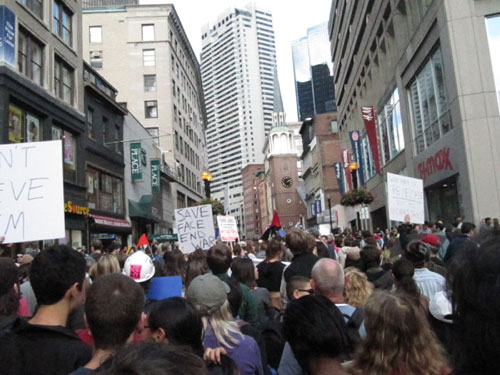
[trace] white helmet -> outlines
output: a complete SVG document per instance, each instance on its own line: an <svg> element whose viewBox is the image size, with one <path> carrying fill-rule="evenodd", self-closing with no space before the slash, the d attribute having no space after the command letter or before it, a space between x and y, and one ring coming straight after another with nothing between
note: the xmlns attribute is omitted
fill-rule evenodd
<svg viewBox="0 0 500 375"><path fill-rule="evenodd" d="M155 272L155 268L152 259L142 251L138 251L133 254L127 258L124 266L123 273L131 278L135 281L139 283L144 282L152 278Z"/></svg>

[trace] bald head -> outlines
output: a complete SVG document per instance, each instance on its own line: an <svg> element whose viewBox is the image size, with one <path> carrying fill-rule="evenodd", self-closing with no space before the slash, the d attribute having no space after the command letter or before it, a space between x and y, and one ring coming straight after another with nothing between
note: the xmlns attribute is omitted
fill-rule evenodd
<svg viewBox="0 0 500 375"><path fill-rule="evenodd" d="M330 298L342 298L344 286L344 273L340 264L335 260L327 258L323 258L317 261L312 270L312 286L317 294Z"/></svg>

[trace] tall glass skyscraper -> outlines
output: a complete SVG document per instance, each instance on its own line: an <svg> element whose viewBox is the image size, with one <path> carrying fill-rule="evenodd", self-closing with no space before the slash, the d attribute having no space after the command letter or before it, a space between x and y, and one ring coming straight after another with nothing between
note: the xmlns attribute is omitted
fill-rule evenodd
<svg viewBox="0 0 500 375"><path fill-rule="evenodd" d="M292 42L292 55L293 59L297 106L298 117L300 121L317 114L336 111L336 106L333 76L333 66L331 62L330 49L330 44L328 36L328 26L326 22L308 29L306 36Z"/></svg>

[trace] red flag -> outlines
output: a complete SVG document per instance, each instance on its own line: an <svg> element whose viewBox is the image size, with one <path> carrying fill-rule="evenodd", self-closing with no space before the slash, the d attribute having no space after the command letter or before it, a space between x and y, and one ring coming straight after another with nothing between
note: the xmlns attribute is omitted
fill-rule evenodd
<svg viewBox="0 0 500 375"><path fill-rule="evenodd" d="M145 245L150 246L150 245L147 238L146 234L143 234L140 238L138 243L137 244L137 248L139 248L143 245Z"/></svg>
<svg viewBox="0 0 500 375"><path fill-rule="evenodd" d="M369 140L371 151L375 166L376 172L379 173L381 169L378 145L377 133L375 119L374 106L362 106L361 110L367 135Z"/></svg>
<svg viewBox="0 0 500 375"><path fill-rule="evenodd" d="M271 227L281 228L281 225L279 216L277 211L274 211L273 218L271 223Z"/></svg>

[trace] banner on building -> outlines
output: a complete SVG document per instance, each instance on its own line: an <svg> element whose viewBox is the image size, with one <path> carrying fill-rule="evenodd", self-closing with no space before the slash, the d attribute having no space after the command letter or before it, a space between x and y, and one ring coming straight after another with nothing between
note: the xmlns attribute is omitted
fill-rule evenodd
<svg viewBox="0 0 500 375"><path fill-rule="evenodd" d="M132 181L142 180L142 149L140 141L139 143L130 143L130 157L131 177Z"/></svg>
<svg viewBox="0 0 500 375"><path fill-rule="evenodd" d="M349 167L351 160L349 150L345 149L341 149L341 154L344 171L347 183L349 190L352 190L353 188L352 175L350 170Z"/></svg>
<svg viewBox="0 0 500 375"><path fill-rule="evenodd" d="M236 218L232 216L217 216L217 220L219 231L220 237L222 241L239 241L239 237Z"/></svg>
<svg viewBox="0 0 500 375"><path fill-rule="evenodd" d="M381 170L380 160L379 153L377 132L376 127L374 107L372 106L362 106L361 110L366 132L369 141L373 159L374 161L376 171L378 174Z"/></svg>
<svg viewBox="0 0 500 375"><path fill-rule="evenodd" d="M389 214L389 219L393 221L406 222L410 222L416 224L423 224L425 219L424 204L424 199L423 180L399 175L395 174L387 173L387 191Z"/></svg>
<svg viewBox="0 0 500 375"><path fill-rule="evenodd" d="M4 62L12 66L12 67L16 67L15 60L16 55L15 48L15 42L16 38L15 34L16 26L15 14L11 10L5 6L0 6L0 61Z"/></svg>
<svg viewBox="0 0 500 375"><path fill-rule="evenodd" d="M14 243L65 238L65 229L62 140L53 141L0 145L0 235L5 235L5 243Z"/></svg>
<svg viewBox="0 0 500 375"><path fill-rule="evenodd" d="M361 146L361 139L360 132L358 130L349 132L349 137L350 137L354 160L358 163L358 171L357 169L359 184L360 186L364 186L365 182L364 173L364 169L363 164L364 164Z"/></svg>
<svg viewBox="0 0 500 375"><path fill-rule="evenodd" d="M152 190L153 192L157 192L161 191L161 181L160 172L161 164L160 159L151 159L150 164L151 162L151 182Z"/></svg>
<svg viewBox="0 0 500 375"><path fill-rule="evenodd" d="M341 195L345 193L344 182L343 177L343 173L342 168L343 170L342 163L340 162L335 162L333 165L334 167L339 189Z"/></svg>
<svg viewBox="0 0 500 375"><path fill-rule="evenodd" d="M212 205L199 205L201 206L196 206L178 209L175 210L176 228L180 244L182 248L182 252L186 254L191 253L198 249L208 250L211 246L215 244L215 234L212 211Z"/></svg>
<svg viewBox="0 0 500 375"><path fill-rule="evenodd" d="M316 200L315 203L316 209L316 213L319 214L322 212L321 200Z"/></svg>

